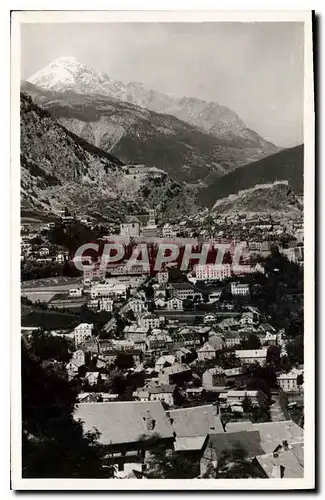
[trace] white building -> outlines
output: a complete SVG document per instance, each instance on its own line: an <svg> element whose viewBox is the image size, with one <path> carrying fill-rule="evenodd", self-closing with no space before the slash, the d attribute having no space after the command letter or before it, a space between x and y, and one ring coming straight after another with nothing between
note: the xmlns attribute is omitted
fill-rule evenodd
<svg viewBox="0 0 325 500"><path fill-rule="evenodd" d="M155 314L149 313L145 313L138 321L139 326L141 326L145 328L159 328L161 324L164 320L164 318L160 316L160 317L153 315Z"/></svg>
<svg viewBox="0 0 325 500"><path fill-rule="evenodd" d="M223 280L227 278L231 277L231 264L207 264L203 265L199 264L195 266L195 276L197 280L202 280L206 281L213 280Z"/></svg>
<svg viewBox="0 0 325 500"><path fill-rule="evenodd" d="M163 369L165 364L168 363L169 365L173 365L175 362L175 356L173 355L166 355L162 356L156 361L155 366L155 371L158 373Z"/></svg>
<svg viewBox="0 0 325 500"><path fill-rule="evenodd" d="M239 358L242 363L248 364L252 364L257 363L263 366L266 362L267 352L267 348L261 348L263 349L251 350L236 350L235 353L236 357Z"/></svg>
<svg viewBox="0 0 325 500"><path fill-rule="evenodd" d="M250 291L249 288L249 284L239 283L231 283L231 292L233 296L245 296L249 295Z"/></svg>
<svg viewBox="0 0 325 500"><path fill-rule="evenodd" d="M116 282L108 282L110 283L97 284L92 287L90 292L91 298L112 297L119 297L125 300L127 293L127 287L124 283Z"/></svg>
<svg viewBox="0 0 325 500"><path fill-rule="evenodd" d="M56 262L61 264L65 261L65 257L64 254L60 253L55 257L55 260Z"/></svg>
<svg viewBox="0 0 325 500"><path fill-rule="evenodd" d="M81 323L75 328L73 332L75 343L75 345L78 345L82 343L88 338L92 336L93 329L94 325L92 324L85 323Z"/></svg>
<svg viewBox="0 0 325 500"><path fill-rule="evenodd" d="M216 352L223 349L225 345L224 339L216 335L214 335L208 339L210 340L204 344L197 352L199 361L206 361L204 360L214 359L216 356Z"/></svg>
<svg viewBox="0 0 325 500"><path fill-rule="evenodd" d="M157 276L159 284L162 284L167 283L169 278L168 271L164 270L166 271L161 271L157 273Z"/></svg>
<svg viewBox="0 0 325 500"><path fill-rule="evenodd" d="M106 268L104 265L103 267L97 266L93 267L91 265L87 266L84 266L83 273L83 281L85 282L89 282L94 279L96 278L100 279L105 278L106 272Z"/></svg>
<svg viewBox="0 0 325 500"><path fill-rule="evenodd" d="M183 301L177 297L173 297L167 301L166 305L166 309L169 310L183 310Z"/></svg>
<svg viewBox="0 0 325 500"><path fill-rule="evenodd" d="M139 222L135 217L128 222L120 224L120 234L121 236L134 237L138 237L140 234L140 224Z"/></svg>
<svg viewBox="0 0 325 500"><path fill-rule="evenodd" d="M145 302L143 300L139 299L134 299L129 302L129 308L136 314L140 314L146 311L147 310L147 306Z"/></svg>
<svg viewBox="0 0 325 500"><path fill-rule="evenodd" d="M253 325L254 323L254 314L251 312L244 312L241 316L239 322L242 327L249 325Z"/></svg>
<svg viewBox="0 0 325 500"><path fill-rule="evenodd" d="M81 297L83 292L83 289L80 287L75 287L77 288L73 288L69 289L69 296L74 297Z"/></svg>
<svg viewBox="0 0 325 500"><path fill-rule="evenodd" d="M178 228L177 226L167 223L163 226L162 230L162 234L163 238L170 239L177 238Z"/></svg>
<svg viewBox="0 0 325 500"><path fill-rule="evenodd" d="M99 301L99 310L102 311L112 312L113 310L113 300L105 297L106 298L101 298Z"/></svg>
<svg viewBox="0 0 325 500"><path fill-rule="evenodd" d="M242 405L245 398L249 398L250 402L254 405L259 405L259 392L256 390L231 390L226 392L219 395L220 406L233 406Z"/></svg>
<svg viewBox="0 0 325 500"><path fill-rule="evenodd" d="M298 392L299 390L298 381L299 381L298 377L303 374L303 370L292 369L291 371L287 373L283 373L278 376L277 379L278 384L284 392Z"/></svg>

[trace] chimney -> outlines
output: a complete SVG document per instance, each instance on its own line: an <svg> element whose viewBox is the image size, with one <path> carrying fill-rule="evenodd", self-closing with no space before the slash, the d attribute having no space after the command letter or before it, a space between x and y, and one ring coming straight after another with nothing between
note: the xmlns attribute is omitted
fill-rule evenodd
<svg viewBox="0 0 325 500"><path fill-rule="evenodd" d="M282 443L283 449L287 451L289 448L288 442L287 440L283 440Z"/></svg>
<svg viewBox="0 0 325 500"><path fill-rule="evenodd" d="M284 476L285 467L282 465L280 465L280 478L283 478Z"/></svg>
<svg viewBox="0 0 325 500"><path fill-rule="evenodd" d="M149 432L150 431L154 430L156 422L152 417L152 416L149 410L148 410L143 418L144 422L145 422L146 428Z"/></svg>

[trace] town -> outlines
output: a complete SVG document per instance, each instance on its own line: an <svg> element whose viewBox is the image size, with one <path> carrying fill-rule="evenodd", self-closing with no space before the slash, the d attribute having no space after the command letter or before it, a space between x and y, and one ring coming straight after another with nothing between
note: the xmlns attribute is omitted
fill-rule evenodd
<svg viewBox="0 0 325 500"><path fill-rule="evenodd" d="M204 208L200 213L166 221L157 209L144 214L133 214L124 219L99 222L83 214L71 214L67 209L50 222L25 221L21 229L21 276L22 349L31 364L37 363L45 378L57 376L64 391L70 391L73 419L81 423L83 432L90 433L100 446L101 477L130 478L302 478L304 473L303 429L304 424L303 295L303 216L258 213L219 214ZM156 273L150 264L127 266L125 257L136 244L142 242L149 246L150 252L162 243L173 243L181 249L190 241L195 249L207 243L228 246L221 263L202 263L192 254L186 270L174 262L168 262ZM79 246L95 241L100 243L119 242L126 250L118 265L102 268L99 257L83 256L83 272L75 265L74 256ZM234 265L234 250L239 244L243 250L239 265ZM26 383L32 387L31 372L26 368ZM33 401L41 410L43 401ZM64 398L60 390L56 398Z"/></svg>

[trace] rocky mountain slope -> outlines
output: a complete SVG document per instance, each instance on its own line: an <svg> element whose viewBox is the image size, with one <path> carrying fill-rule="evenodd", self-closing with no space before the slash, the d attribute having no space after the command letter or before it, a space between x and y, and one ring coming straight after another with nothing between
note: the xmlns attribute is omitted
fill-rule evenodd
<svg viewBox="0 0 325 500"><path fill-rule="evenodd" d="M252 130L248 129L238 115L225 106L212 102L206 102L197 98L187 97L177 98L146 88L141 83L133 82L126 85L121 82L113 80L106 74L97 72L79 62L74 58L65 57L57 59L28 79L30 83L45 90L67 94L74 93L88 97L86 104L93 108L93 115L103 115L102 107L93 96L105 96L165 115L173 115L183 122L190 123L197 133L201 131L219 140L215 143L217 151L211 151L207 156L213 156L211 160L221 164L225 161L225 167L234 168L261 158L276 152L278 148L265 140ZM187 143L181 133L179 144ZM128 108L129 115L135 112L135 108ZM165 126L164 122L172 120L165 117L162 121ZM71 96L66 95L65 100L69 102ZM209 147L213 149L213 144L210 140ZM203 138L198 135L198 139L202 142ZM140 160L147 163L144 158ZM177 126L175 131L179 133ZM190 141L189 147L193 146ZM91 106L91 96L93 97ZM218 147L222 149L218 151Z"/></svg>
<svg viewBox="0 0 325 500"><path fill-rule="evenodd" d="M66 207L71 210L101 217L122 219L124 215L140 212L149 208L162 206L166 219L178 210L193 211L198 209L193 192L170 178L167 174L156 169L144 169L144 173L130 175L130 167L124 165L122 161L94 146L72 133L56 122L50 114L34 103L30 96L21 93L21 209L28 212L54 213Z"/></svg>
<svg viewBox="0 0 325 500"><path fill-rule="evenodd" d="M71 91L62 93L42 89L26 82L22 86L22 90L32 96L33 100L43 108L50 112L55 119L66 128L90 143L117 156L125 163L139 163L164 170L174 179L187 182L208 184L236 167L255 159L256 149L243 145L235 146L228 143L228 139L219 139L198 129L174 116L155 113L144 108L103 95L82 95Z"/></svg>
<svg viewBox="0 0 325 500"><path fill-rule="evenodd" d="M300 145L295 147L284 150L261 160L248 165L229 173L207 187L202 189L198 195L201 202L208 206L212 206L219 199L227 197L228 195L237 193L239 190L251 188L256 184L271 183L277 180L288 180L289 185L296 194L303 194L304 146Z"/></svg>
<svg viewBox="0 0 325 500"><path fill-rule="evenodd" d="M283 181L278 181L274 183L256 185L255 187L244 190L240 190L237 194L231 194L226 198L218 200L212 208L214 212L226 214L239 213L259 213L263 212L272 214L277 213L284 213L282 214L294 213L298 214L303 212L303 208L295 196L290 186Z"/></svg>

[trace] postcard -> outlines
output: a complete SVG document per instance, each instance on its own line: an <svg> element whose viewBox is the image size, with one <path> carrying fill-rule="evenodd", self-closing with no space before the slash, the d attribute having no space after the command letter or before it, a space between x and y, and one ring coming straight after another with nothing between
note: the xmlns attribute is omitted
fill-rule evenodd
<svg viewBox="0 0 325 500"><path fill-rule="evenodd" d="M313 48L313 13L309 11L43 11L12 11L11 28L12 330L11 480L13 490L284 490L315 489L314 217L315 163Z"/></svg>

